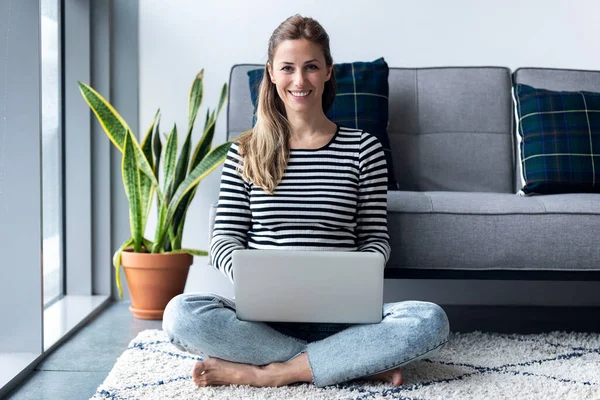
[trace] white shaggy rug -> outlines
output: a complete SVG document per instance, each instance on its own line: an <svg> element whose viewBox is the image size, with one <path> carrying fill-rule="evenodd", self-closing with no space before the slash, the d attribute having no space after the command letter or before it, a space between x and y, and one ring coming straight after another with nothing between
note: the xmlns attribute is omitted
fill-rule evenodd
<svg viewBox="0 0 600 400"><path fill-rule="evenodd" d="M402 369L406 384L397 388L387 384L356 381L320 389L311 384L297 384L279 388L255 388L247 386L230 386L198 388L192 384L190 370L195 361L202 359L179 351L167 341L166 335L161 330L147 330L139 334L120 357L104 382L98 389L93 399L133 400L198 399L296 399L300 400L319 399L396 399L417 400L434 399L438 400L459 399L545 399L575 400L600 399L600 334L570 333L557 332L537 335L514 335L479 333L452 334L449 343L434 357L407 365Z"/></svg>

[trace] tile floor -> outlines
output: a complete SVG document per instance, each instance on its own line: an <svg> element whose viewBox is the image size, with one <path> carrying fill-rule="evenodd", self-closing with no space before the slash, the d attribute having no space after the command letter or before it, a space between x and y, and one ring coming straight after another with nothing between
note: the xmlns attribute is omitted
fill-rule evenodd
<svg viewBox="0 0 600 400"><path fill-rule="evenodd" d="M18 386L7 396L7 400L68 400L72 399L83 400L88 399L93 396L98 386L102 383L117 360L132 339L141 331L148 329L161 329L161 321L146 321L133 318L128 309L129 304L121 302L111 304L86 326L82 328L38 365L28 379Z"/></svg>

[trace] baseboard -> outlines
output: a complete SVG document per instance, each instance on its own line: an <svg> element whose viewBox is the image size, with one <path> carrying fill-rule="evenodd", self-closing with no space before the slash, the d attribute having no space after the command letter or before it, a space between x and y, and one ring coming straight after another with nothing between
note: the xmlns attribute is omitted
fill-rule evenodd
<svg viewBox="0 0 600 400"><path fill-rule="evenodd" d="M577 332L600 332L600 307L554 307L532 306L488 306L456 305L441 305L449 317L451 332L466 332L481 331L486 332L530 334L556 331Z"/></svg>

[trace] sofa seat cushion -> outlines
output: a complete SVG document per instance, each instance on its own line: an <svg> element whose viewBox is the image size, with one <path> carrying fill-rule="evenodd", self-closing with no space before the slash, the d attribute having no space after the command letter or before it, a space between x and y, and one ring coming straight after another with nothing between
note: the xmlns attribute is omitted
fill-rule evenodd
<svg viewBox="0 0 600 400"><path fill-rule="evenodd" d="M402 192L388 192L388 227L391 239L392 254L386 268L444 269L465 270L558 270L567 271L600 269L600 247L595 236L589 232L600 232L600 194L566 194L523 197L514 194L453 192Z"/></svg>

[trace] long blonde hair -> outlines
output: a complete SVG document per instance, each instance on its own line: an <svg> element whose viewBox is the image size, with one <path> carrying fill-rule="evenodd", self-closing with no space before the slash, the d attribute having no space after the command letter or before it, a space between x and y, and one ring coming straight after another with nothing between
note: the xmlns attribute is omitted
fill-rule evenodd
<svg viewBox="0 0 600 400"><path fill-rule="evenodd" d="M272 65L276 48L282 41L304 39L319 45L322 49L327 67L331 67L333 63L329 45L329 36L320 24L312 18L294 15L281 23L274 31L269 41L268 50L268 60L265 66L259 91L256 123L253 129L245 132L238 137L240 154L243 158L240 168L243 177L250 181L271 195L282 179L289 159L289 138L292 131L288 121L284 104L277 92L276 85L271 81L268 69L269 64ZM323 112L326 113L334 102L336 94L336 84L335 77L332 70L331 77L325 84L322 99Z"/></svg>

